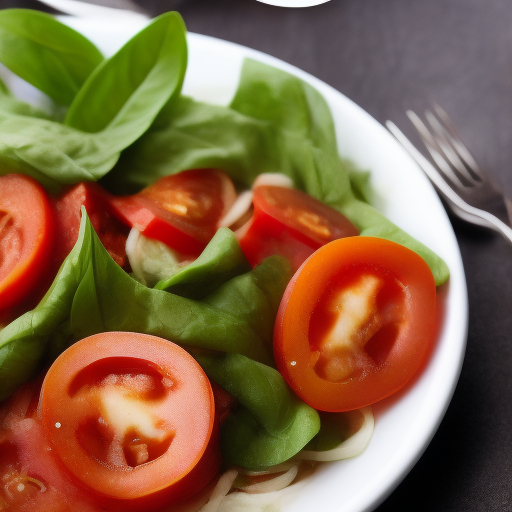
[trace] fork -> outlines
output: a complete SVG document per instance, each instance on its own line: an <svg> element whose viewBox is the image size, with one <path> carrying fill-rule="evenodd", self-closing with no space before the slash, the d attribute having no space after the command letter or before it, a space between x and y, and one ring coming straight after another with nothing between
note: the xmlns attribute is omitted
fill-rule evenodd
<svg viewBox="0 0 512 512"><path fill-rule="evenodd" d="M512 217L512 204L480 168L460 138L452 121L441 107L434 105L433 109L425 112L425 122L412 110L407 111L407 115L415 127L436 165L432 165L414 146L397 127L393 122L387 120L386 125L389 130L412 156L427 175L455 215L464 220L473 224L490 228L502 234L512 244L512 230L510 226Z"/></svg>

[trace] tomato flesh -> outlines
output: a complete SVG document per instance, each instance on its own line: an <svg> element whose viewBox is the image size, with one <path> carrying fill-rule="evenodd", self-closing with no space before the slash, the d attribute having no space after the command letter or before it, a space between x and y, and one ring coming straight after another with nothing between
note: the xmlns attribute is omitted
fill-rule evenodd
<svg viewBox="0 0 512 512"><path fill-rule="evenodd" d="M102 503L110 510L148 510L170 504L194 494L203 488L217 473L220 465L220 452L213 394L208 380L201 368L187 352L168 341L152 336L133 333L104 333L80 340L59 357L49 370L43 383L39 408L43 428L54 455L77 484L85 487L98 503Z"/></svg>
<svg viewBox="0 0 512 512"><path fill-rule="evenodd" d="M162 178L137 194L130 196L112 198L111 203L118 218L128 225L137 229L146 236L161 241L182 255L195 257L199 255L214 235L221 219L234 202L236 197L235 189L229 177L220 171L211 169L199 169L186 171Z"/></svg>
<svg viewBox="0 0 512 512"><path fill-rule="evenodd" d="M17 305L37 290L48 271L54 234L54 221L50 201L42 187L34 180L28 176L13 174L0 176L0 313Z"/></svg>
<svg viewBox="0 0 512 512"><path fill-rule="evenodd" d="M436 288L432 274L424 261L412 251L392 242L370 237L353 237L333 241L315 252L301 267L287 287L278 312L274 333L274 352L278 368L289 384L306 403L320 410L338 412L355 409L369 405L395 392L406 384L424 363L435 341Z"/></svg>
<svg viewBox="0 0 512 512"><path fill-rule="evenodd" d="M81 217L81 207L84 206L91 222L103 245L117 264L123 268L127 268L127 258L125 250L128 229L112 215L109 204L110 195L97 184L84 182L72 187L64 192L54 201L58 236L55 244L54 259L57 269L67 256L78 239Z"/></svg>
<svg viewBox="0 0 512 512"><path fill-rule="evenodd" d="M269 185L255 187L253 199L254 210L253 217L248 226L240 231L240 246L253 267L270 255L279 254L288 258L295 270L317 249L328 242L340 238L359 235L358 229L344 216L335 210L299 190L284 187Z"/></svg>

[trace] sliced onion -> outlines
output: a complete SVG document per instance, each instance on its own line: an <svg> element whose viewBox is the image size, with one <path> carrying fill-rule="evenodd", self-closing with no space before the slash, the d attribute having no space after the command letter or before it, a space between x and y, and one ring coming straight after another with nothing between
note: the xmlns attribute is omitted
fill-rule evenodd
<svg viewBox="0 0 512 512"><path fill-rule="evenodd" d="M136 228L132 228L127 238L125 250L134 276L138 281L147 286L153 286L159 281L171 277L187 263L180 263L177 254L165 244L157 240L148 238L141 234Z"/></svg>
<svg viewBox="0 0 512 512"><path fill-rule="evenodd" d="M216 486L213 491L207 504L202 507L198 512L216 512L229 491L230 491L233 483L238 474L238 470L233 468L225 472L219 479Z"/></svg>
<svg viewBox="0 0 512 512"><path fill-rule="evenodd" d="M323 462L339 460L353 457L362 453L369 443L374 429L374 419L371 407L366 407L359 410L363 415L363 423L358 431L349 438L333 449L324 451L312 451L304 450L298 453L294 458L299 459Z"/></svg>
<svg viewBox="0 0 512 512"><path fill-rule="evenodd" d="M295 464L286 472L268 480L240 487L240 490L250 494L275 492L283 489L291 484L297 475L298 471L298 463Z"/></svg>
<svg viewBox="0 0 512 512"><path fill-rule="evenodd" d="M260 476L283 472L288 471L291 467L296 465L295 461L289 460L282 463L268 468L264 470L254 471L246 469L242 469L241 471L248 476Z"/></svg>
<svg viewBox="0 0 512 512"><path fill-rule="evenodd" d="M292 179L285 175L281 173L263 173L258 176L255 180L252 186L253 189L259 186L277 186L289 188L293 188L294 187Z"/></svg>
<svg viewBox="0 0 512 512"><path fill-rule="evenodd" d="M241 193L226 214L221 220L218 227L229 227L235 225L242 217L248 213L252 205L252 201L253 195L252 191L248 190Z"/></svg>
<svg viewBox="0 0 512 512"><path fill-rule="evenodd" d="M143 279L142 278L141 261L139 257L137 257L137 244L140 233L136 228L132 228L130 231L125 244L125 250L134 276L139 280Z"/></svg>
<svg viewBox="0 0 512 512"><path fill-rule="evenodd" d="M218 512L263 512L270 505L273 510L278 510L288 502L295 497L297 491L307 484L307 478L289 486L277 491L259 494L248 494L244 492L234 492L225 496L220 505Z"/></svg>

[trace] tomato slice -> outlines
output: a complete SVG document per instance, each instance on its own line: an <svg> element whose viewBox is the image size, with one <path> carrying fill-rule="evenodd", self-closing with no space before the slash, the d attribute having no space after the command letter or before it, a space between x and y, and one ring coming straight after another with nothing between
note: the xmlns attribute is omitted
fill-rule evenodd
<svg viewBox="0 0 512 512"><path fill-rule="evenodd" d="M296 189L270 185L263 185L255 188L253 197L254 213L252 219L246 228L240 230L239 242L242 250L253 267L269 256L275 254L279 254L288 258L295 270L317 249L328 242L340 238L358 235L358 230L347 218L340 213L310 196Z"/></svg>
<svg viewBox="0 0 512 512"><path fill-rule="evenodd" d="M334 241L321 248L308 259L293 277L284 294L277 316L274 333L274 352L278 369L297 394L307 403L317 409L327 411L347 411L369 405L390 395L405 385L424 364L435 341L436 289L431 271L422 258L407 248L386 240L367 237L352 237Z"/></svg>
<svg viewBox="0 0 512 512"><path fill-rule="evenodd" d="M54 234L54 221L50 202L43 188L33 179L27 176L14 174L0 176L0 313L8 308L15 306L28 297L38 288L48 271Z"/></svg>
<svg viewBox="0 0 512 512"><path fill-rule="evenodd" d="M55 244L54 257L57 269L74 246L78 238L81 216L81 207L85 206L88 215L95 230L104 246L116 263L125 269L127 265L127 258L125 248L128 230L124 224L117 220L110 210L110 195L96 183L85 182L74 186L61 194L55 201L55 206L58 236Z"/></svg>
<svg viewBox="0 0 512 512"><path fill-rule="evenodd" d="M130 196L113 198L111 202L119 219L128 225L137 229L146 236L161 241L182 255L195 257L199 255L214 235L222 218L236 199L235 187L229 177L221 171L212 169L185 170L180 173L162 178L137 194Z"/></svg>
<svg viewBox="0 0 512 512"><path fill-rule="evenodd" d="M201 367L184 349L166 340L149 335L121 332L109 332L88 337L71 346L51 366L43 383L39 407L43 428L54 453L75 480L100 499L104 499L110 509L131 510L146 510L172 503L198 492L216 475L220 465L218 426L215 422L215 404L211 386Z"/></svg>

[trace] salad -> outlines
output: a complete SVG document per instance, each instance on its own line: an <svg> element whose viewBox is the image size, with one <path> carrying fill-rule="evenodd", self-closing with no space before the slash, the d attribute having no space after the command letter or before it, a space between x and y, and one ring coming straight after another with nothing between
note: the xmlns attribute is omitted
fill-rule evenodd
<svg viewBox="0 0 512 512"><path fill-rule="evenodd" d="M19 253L14 260L31 262L22 273L5 258L0 291L4 327L0 333L0 392L6 401L2 409L5 496L3 506L47 510L83 502L81 509L163 509L192 495L191 510L240 509L249 497L255 507L265 505L253 494L280 489L305 477L317 461L353 456L367 444L372 427L371 410L363 408L397 389L406 382L391 383L386 372L368 371L368 356L380 370L397 351L378 340L398 339L398 347L415 338L410 352L398 351L399 373L417 371L433 342L432 322L435 287L448 279L447 267L437 256L388 221L365 202L365 177L338 156L329 109L317 91L297 78L254 61L246 61L237 92L229 108L205 104L179 95L186 67L185 29L176 12L161 16L106 61L88 40L44 14L12 9L0 13L1 32L32 58L12 62L3 45L2 63L53 99L45 110L23 103L3 88L0 107L2 137L0 201L5 229L24 214L40 243L26 258ZM347 347L333 345L331 331L355 330L329 317L350 296L363 297L362 320L375 331L342 358ZM182 393L194 399L176 407L172 400L175 382L188 382L172 365L185 368L196 391ZM12 199L23 182L34 194L11 217ZM182 461L181 473L155 482L166 459ZM360 373L349 381L370 383L341 399L339 390L352 370ZM320 315L310 341L304 320ZM403 288L412 294L412 309L400 302ZM341 277L339 259L355 271ZM387 261L365 260L366 255L386 255ZM49 68L30 65L42 55ZM290 181L266 175L278 171ZM319 299L326 306L317 311L312 307ZM344 403L321 402L330 396ZM13 247L5 236L1 248ZM348 232L332 234L340 225ZM313 253L298 273L291 274ZM77 411L76 402L90 404ZM175 196L168 208L168 191Z"/></svg>

